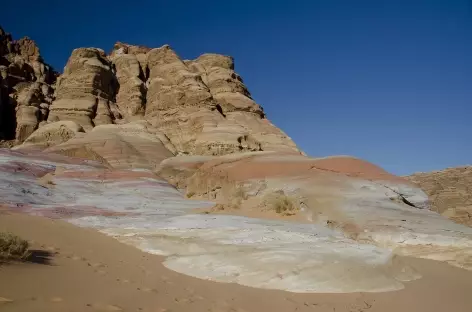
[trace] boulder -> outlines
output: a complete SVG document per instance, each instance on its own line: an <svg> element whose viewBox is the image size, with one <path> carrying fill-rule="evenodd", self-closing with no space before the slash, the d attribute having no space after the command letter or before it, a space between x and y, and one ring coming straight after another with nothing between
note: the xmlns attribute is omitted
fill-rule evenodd
<svg viewBox="0 0 472 312"><path fill-rule="evenodd" d="M71 139L78 136L82 133L84 134L84 130L81 126L76 123L72 121L57 121L59 122L47 123L41 127L27 138L22 145L17 146L15 149L33 148L38 149L43 149L60 144L66 142Z"/></svg>

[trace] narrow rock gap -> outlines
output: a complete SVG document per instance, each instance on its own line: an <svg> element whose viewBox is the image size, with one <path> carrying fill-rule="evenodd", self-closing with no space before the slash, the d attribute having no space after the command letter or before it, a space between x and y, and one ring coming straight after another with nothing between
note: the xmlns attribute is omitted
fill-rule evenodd
<svg viewBox="0 0 472 312"><path fill-rule="evenodd" d="M223 111L221 106L218 104L216 106L216 110L224 117L226 118L226 116Z"/></svg>

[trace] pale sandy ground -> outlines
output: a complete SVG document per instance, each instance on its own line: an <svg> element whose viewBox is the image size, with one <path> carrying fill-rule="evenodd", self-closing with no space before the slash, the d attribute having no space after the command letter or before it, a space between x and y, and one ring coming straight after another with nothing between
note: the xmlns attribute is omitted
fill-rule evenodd
<svg viewBox="0 0 472 312"><path fill-rule="evenodd" d="M321 294L297 294L280 291L265 290L201 280L176 273L167 269L161 264L163 257L147 254L90 229L79 228L62 221L29 216L0 214L0 231L11 231L33 242L33 249L52 252L49 264L25 263L0 266L0 312L57 311L190 311L194 312L207 311L217 312L308 311L396 312L400 311L411 312L468 312L472 311L472 273L439 262L415 259L404 259L423 275L422 279L408 283L404 290L385 293Z"/></svg>

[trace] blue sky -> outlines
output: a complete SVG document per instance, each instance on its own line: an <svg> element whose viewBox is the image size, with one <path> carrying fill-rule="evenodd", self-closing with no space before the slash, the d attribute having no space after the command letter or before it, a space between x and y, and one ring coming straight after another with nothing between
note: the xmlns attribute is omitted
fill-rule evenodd
<svg viewBox="0 0 472 312"><path fill-rule="evenodd" d="M396 174L404 174L472 163L472 0L408 0L371 1L353 0L271 1L267 0L209 1L98 1L88 4L72 1L7 1L2 7L1 26L18 38L27 34L37 42L45 60L61 71L73 48L92 45L110 51L115 41L156 47L168 43L184 58L194 58L205 51L234 55L237 71L243 78L256 101L263 106L269 118L293 138L296 143L311 156L323 156L337 154L353 155L373 162Z"/></svg>

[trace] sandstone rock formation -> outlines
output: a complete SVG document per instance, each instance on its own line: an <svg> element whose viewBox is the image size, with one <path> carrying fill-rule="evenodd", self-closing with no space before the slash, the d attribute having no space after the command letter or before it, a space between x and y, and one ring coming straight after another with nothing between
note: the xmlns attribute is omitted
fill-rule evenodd
<svg viewBox="0 0 472 312"><path fill-rule="evenodd" d="M105 125L97 126L90 131L83 135L72 138L66 142L50 147L44 151L57 153L69 156L92 159L97 160L113 168L127 169L136 168L153 169L163 160L174 155L175 149L166 137L156 132L143 121L138 121L120 125Z"/></svg>
<svg viewBox="0 0 472 312"><path fill-rule="evenodd" d="M450 168L438 171L420 173L416 173L406 178L415 183L427 193L431 200L431 209L456 222L464 224L472 227L472 166L466 166L464 167Z"/></svg>
<svg viewBox="0 0 472 312"><path fill-rule="evenodd" d="M284 133L268 121L261 107L252 100L250 94L239 75L234 72L234 64L231 57L214 54L206 54L192 61L184 61L168 46L152 49L117 42L109 56L98 48L80 48L73 51L64 69L64 73L57 80L54 97L48 96L46 99L36 92L38 86L25 90L22 103L32 103L43 102L42 106L26 104L27 108L19 108L16 119L22 126L16 130L16 135L25 138L37 127L39 122L47 119L48 123L60 121L74 121L88 132L96 126L110 124L124 124L145 119L157 137L165 137L178 153L200 155L223 155L237 152L260 151L268 150L301 153L293 141ZM31 48L32 53L38 49Z"/></svg>
<svg viewBox="0 0 472 312"><path fill-rule="evenodd" d="M51 107L51 111L48 118L49 122L68 120L75 121L87 130L91 130L95 125L108 124L112 123L114 119L120 118L119 112L117 111L115 101L115 95L117 88L116 78L112 69L112 65L103 50L92 48L80 48L74 50L65 67L64 72L58 79L56 87L55 99Z"/></svg>
<svg viewBox="0 0 472 312"><path fill-rule="evenodd" d="M85 134L84 130L81 126L76 123L72 121L59 121L46 124L32 134L26 139L22 145L18 146L13 149L25 149L31 147L39 149L43 149L63 143L75 137Z"/></svg>
<svg viewBox="0 0 472 312"><path fill-rule="evenodd" d="M49 108L53 98L53 89L51 86L55 81L57 74L42 59L39 49L34 41L26 37L16 41L0 27L0 140L3 144L9 145L23 142L38 127L40 123L48 118Z"/></svg>
<svg viewBox="0 0 472 312"><path fill-rule="evenodd" d="M110 57L116 70L116 75L119 85L119 89L116 96L116 102L120 111L123 115L124 119L128 121L143 118L145 109L147 89L146 82L147 78L146 53L151 49L143 47L129 45L117 42L115 45Z"/></svg>

